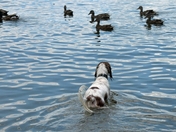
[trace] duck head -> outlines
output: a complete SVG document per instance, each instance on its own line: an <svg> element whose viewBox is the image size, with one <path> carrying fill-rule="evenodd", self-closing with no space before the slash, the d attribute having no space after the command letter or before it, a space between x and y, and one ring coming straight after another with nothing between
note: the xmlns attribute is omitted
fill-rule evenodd
<svg viewBox="0 0 176 132"><path fill-rule="evenodd" d="M93 15L94 15L94 11L92 10L91 10L88 15L92 14Z"/></svg>
<svg viewBox="0 0 176 132"><path fill-rule="evenodd" d="M140 5L137 9L143 10L143 7L141 6Z"/></svg>

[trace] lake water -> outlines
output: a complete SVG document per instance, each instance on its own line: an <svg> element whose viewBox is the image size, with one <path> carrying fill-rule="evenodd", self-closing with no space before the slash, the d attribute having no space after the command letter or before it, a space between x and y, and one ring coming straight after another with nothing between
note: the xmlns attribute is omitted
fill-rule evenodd
<svg viewBox="0 0 176 132"><path fill-rule="evenodd" d="M1 4L0 8L9 10L9 14L16 13L20 16L20 20L15 22L4 22L0 24L0 129L1 132L30 131L44 131L85 132L95 131L100 132L151 132L153 131L176 132L176 25L176 0L148 0L150 1L140 0L136 1L130 0L123 1L117 0L75 0L71 1L45 0L20 0L16 1L8 0L1 0ZM94 80L94 72L97 64L102 61L108 61L111 65L114 79L109 81L112 91L118 94L113 96L117 103L112 105L107 109L101 110L92 115L85 112L78 99L78 90L81 85L89 86ZM90 23L90 17L88 14L91 9L95 10L95 14L107 12L111 15L111 19L107 21L102 21L101 24L111 24L115 29L111 32L100 31L100 34L95 34L95 29L96 23ZM160 14L156 18L164 20L164 26L152 26L150 29L145 26L146 19L140 17L137 9L141 4L145 9L153 9ZM74 17L63 18L63 6L65 5L74 11Z"/></svg>

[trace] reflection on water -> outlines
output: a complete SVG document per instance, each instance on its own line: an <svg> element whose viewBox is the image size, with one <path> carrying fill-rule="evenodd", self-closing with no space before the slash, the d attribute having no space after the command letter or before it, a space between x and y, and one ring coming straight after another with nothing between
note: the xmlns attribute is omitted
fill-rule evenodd
<svg viewBox="0 0 176 132"><path fill-rule="evenodd" d="M16 22L4 22L0 24L1 35L0 38L0 106L0 127L1 131L74 131L108 131L112 132L121 131L170 131L175 131L176 127L176 110L175 106L176 92L175 83L176 79L175 68L176 63L175 26L175 2L166 0L147 2L142 0L138 1L84 1L64 2L40 0L34 1L19 1L3 0L1 3L3 9L9 10L10 14L16 13L20 16L20 20ZM90 115L85 112L78 99L77 94L78 90L81 85L89 86L94 80L94 73L96 66L100 61L109 61L112 67L114 80L110 81L111 90L119 94L113 98L117 101L117 104L112 104L109 109L100 110L96 114ZM111 19L107 21L103 21L102 25L111 24L115 29L111 32L101 31L96 35L96 22L90 23L90 17L88 14L93 8L97 14L107 12L111 15ZM155 9L159 14L158 18L164 20L164 26L146 26L146 19L140 18L139 11L135 9L141 5L147 9ZM74 11L74 17L64 17L63 8L65 4Z"/></svg>

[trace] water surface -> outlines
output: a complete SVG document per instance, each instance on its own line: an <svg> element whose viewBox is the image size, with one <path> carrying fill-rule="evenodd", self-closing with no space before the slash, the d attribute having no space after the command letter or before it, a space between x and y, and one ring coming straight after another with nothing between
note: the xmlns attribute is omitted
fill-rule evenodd
<svg viewBox="0 0 176 132"><path fill-rule="evenodd" d="M66 131L85 132L94 131L98 132L145 131L165 131L172 132L176 131L176 108L175 104L176 96L176 36L176 23L175 21L176 5L174 0L164 0L146 1L142 0L136 1L103 0L69 1L65 1L33 0L29 1L21 0L17 1L5 0L1 0L1 8L9 10L9 14L16 13L20 16L20 20L16 22L4 22L0 24L0 92L0 130L8 132L21 131ZM114 80L110 81L111 90L119 95L114 97L118 104L110 105L109 109L102 110L93 115L90 115L84 111L77 97L78 90L81 85L89 86L94 80L94 73L96 66L101 61L108 61L112 67ZM114 31L110 32L106 32L100 31L99 35L95 34L95 30L96 23L90 23L90 17L88 14L91 9L95 10L95 14L106 12L110 13L111 17L110 21L102 21L101 24L110 24L114 27ZM146 9L153 9L159 13L159 16L155 17L164 20L164 25L159 27L153 26L149 29L145 26L146 19L140 17L137 8L141 5ZM65 5L74 11L74 17L63 18L63 7Z"/></svg>

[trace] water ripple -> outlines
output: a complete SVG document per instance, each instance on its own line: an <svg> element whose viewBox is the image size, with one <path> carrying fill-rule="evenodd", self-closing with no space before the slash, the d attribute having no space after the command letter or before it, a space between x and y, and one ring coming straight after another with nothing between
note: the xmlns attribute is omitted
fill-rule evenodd
<svg viewBox="0 0 176 132"><path fill-rule="evenodd" d="M175 107L176 92L175 83L176 77L175 73L176 57L175 49L176 51L175 22L175 0L158 0L146 3L144 0L136 1L81 1L63 2L43 0L30 1L18 0L20 1L2 0L1 3L3 9L9 10L9 14L17 13L20 17L20 20L16 22L4 22L0 24L1 35L0 40L0 95L1 99L0 104L0 131L77 131L98 131L96 132L109 131L113 132L120 131L165 131L174 132L176 124ZM101 61L109 61L112 67L113 79L110 83L111 89L119 95L114 97L118 104L110 104L109 109L102 110L93 115L85 113L77 97L78 88L82 85L90 86L94 79L94 73L96 66ZM107 21L102 21L101 24L110 24L114 27L114 31L110 32L100 31L99 35L95 34L95 29L96 23L89 23L90 19L89 10L95 10L95 14L106 12L110 13L111 19ZM143 3L144 9L153 9L159 12L159 16L155 17L164 20L164 26L158 27L153 25L150 30L144 26L147 21L139 16L139 10L135 10ZM68 9L74 10L74 17L63 17L63 5L67 5Z"/></svg>

